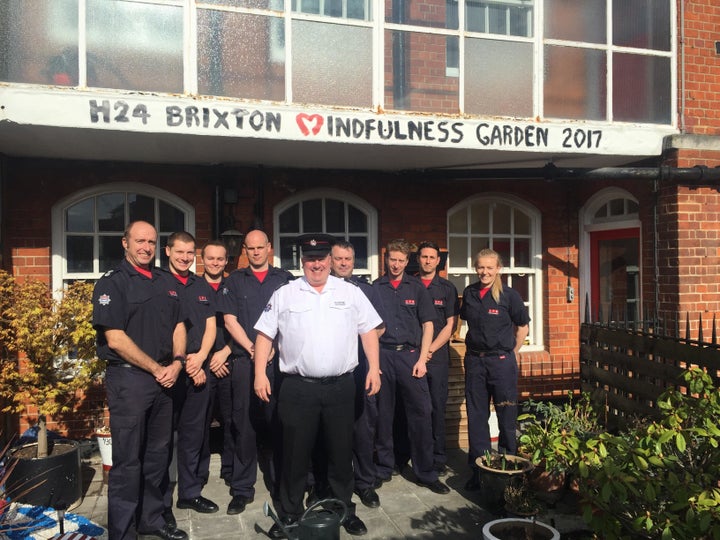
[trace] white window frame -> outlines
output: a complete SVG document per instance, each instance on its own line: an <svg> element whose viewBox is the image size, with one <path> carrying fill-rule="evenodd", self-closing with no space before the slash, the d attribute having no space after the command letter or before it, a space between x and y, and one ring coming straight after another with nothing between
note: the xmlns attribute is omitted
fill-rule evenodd
<svg viewBox="0 0 720 540"><path fill-rule="evenodd" d="M195 210L192 205L175 195L162 189L135 182L118 182L95 186L75 192L59 201L51 209L52 225L52 277L52 286L55 291L62 289L66 280L74 279L97 280L102 276L102 272L74 273L70 275L66 272L66 252L65 231L66 227L65 216L68 208L86 199L109 193L130 192L160 200L178 208L185 215L185 231L195 235ZM159 261L162 246L157 245L156 261ZM98 236L95 231L94 236Z"/></svg>
<svg viewBox="0 0 720 540"><path fill-rule="evenodd" d="M354 274L366 276L372 281L379 276L377 234L378 236L378 225L377 210L366 201L355 195L346 191L328 188L320 188L301 192L284 200L273 209L273 227L274 233L273 242L274 250L273 265L280 268L281 262L279 254L280 239L293 236L289 234L281 234L279 222L281 214L294 205L308 200L321 199L333 199L347 204L363 212L367 217L368 263L368 268L355 268ZM289 271L294 275L298 276L302 275L302 269ZM306 231L300 229L299 235ZM323 232L325 232L325 226L323 222Z"/></svg>
<svg viewBox="0 0 720 540"><path fill-rule="evenodd" d="M457 266L450 266L450 258L448 262L448 278L460 278L465 277L466 286L477 281L477 276L473 267L473 260L475 253L470 253L470 243L473 233L455 233L450 230L450 216L475 204L479 203L492 205L494 203L506 205L518 210L528 216L530 221L530 267L515 267L513 261L503 261L503 274L510 276L514 275L532 274L533 278L529 301L525 302L531 319L530 328L531 343L522 348L526 351L543 350L544 340L543 313L543 292L544 278L542 268L542 244L541 239L542 215L539 210L527 202L519 198L505 194L489 193L466 199L449 209L447 213L447 245L450 246L450 238L466 238L468 243L468 250L469 258L465 267ZM460 334L463 338L467 330L467 324L463 320ZM462 296L462 291L458 286L458 291ZM489 234L492 239L492 231ZM514 237L511 232L510 238Z"/></svg>

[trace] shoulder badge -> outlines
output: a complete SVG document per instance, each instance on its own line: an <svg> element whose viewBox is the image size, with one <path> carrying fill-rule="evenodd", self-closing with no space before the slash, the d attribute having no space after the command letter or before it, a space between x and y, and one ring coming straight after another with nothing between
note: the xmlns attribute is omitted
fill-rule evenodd
<svg viewBox="0 0 720 540"><path fill-rule="evenodd" d="M114 269L110 269L112 270L108 270L105 274L104 272L103 277L109 277L114 273Z"/></svg>

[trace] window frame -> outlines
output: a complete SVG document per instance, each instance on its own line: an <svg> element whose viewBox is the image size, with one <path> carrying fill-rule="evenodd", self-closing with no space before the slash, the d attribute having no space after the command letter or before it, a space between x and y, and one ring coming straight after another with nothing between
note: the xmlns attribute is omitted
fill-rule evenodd
<svg viewBox="0 0 720 540"><path fill-rule="evenodd" d="M99 279L104 272L67 273L66 242L66 209L87 199L111 193L132 193L160 200L179 209L184 214L185 230L194 235L195 231L195 208L190 204L176 195L156 187L134 182L116 182L92 187L77 191L62 199L53 206L51 212L52 236L51 261L53 290L61 290L67 281L74 280L84 280L93 281ZM156 252L156 261L160 261L160 252L163 247L159 240ZM96 246L94 246L93 261L97 258ZM92 234L96 238L99 233L95 230Z"/></svg>
<svg viewBox="0 0 720 540"><path fill-rule="evenodd" d="M522 235L523 238L528 237L530 244L529 250L530 254L529 265L524 267L515 267L513 261L503 261L503 275L507 276L531 274L532 278L530 285L529 298L525 301L531 320L529 324L531 341L522 347L524 351L544 350L543 299L544 276L542 265L542 214L536 207L521 199L510 195L495 193L487 193L468 198L448 209L446 216L447 246L451 245L450 238L467 238L469 259L466 267L458 266L451 266L448 258L447 276L456 286L461 297L464 289L458 286L458 278L465 279L465 287L477 281L477 275L472 265L475 253L469 250L474 233L466 233L452 232L450 226L451 216L476 204L502 204L521 212L529 218L530 235ZM464 337L467 329L465 321L461 321L460 335ZM511 240L515 237L511 232L510 235L502 234L502 240ZM486 234L492 239L493 235L491 230ZM470 221L466 227L470 228Z"/></svg>
<svg viewBox="0 0 720 540"><path fill-rule="evenodd" d="M354 275L365 276L371 281L379 277L379 263L377 238L378 230L377 210L366 201L351 193L336 189L326 188L319 188L301 192L284 200L275 206L273 210L273 266L281 267L280 249L281 239L296 235L294 234L280 234L280 215L293 206L310 200L323 199L330 199L341 202L354 207L365 214L367 219L368 259L368 266L364 268L355 268ZM288 270L295 276L302 276L302 269L293 270ZM326 231L304 231L298 223L299 234L306 232L324 232Z"/></svg>

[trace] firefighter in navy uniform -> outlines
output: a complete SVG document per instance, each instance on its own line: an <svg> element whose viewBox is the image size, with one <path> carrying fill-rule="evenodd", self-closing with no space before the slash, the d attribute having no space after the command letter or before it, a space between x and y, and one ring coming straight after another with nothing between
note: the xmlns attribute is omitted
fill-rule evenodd
<svg viewBox="0 0 720 540"><path fill-rule="evenodd" d="M270 483L275 492L280 445L278 439L279 428L276 424L275 397L266 404L259 402L253 391L255 324L274 291L292 279L292 274L269 264L269 258L272 247L266 234L259 230L253 230L246 235L243 246L250 266L232 272L226 279L222 290L220 306L224 314L225 327L232 338L231 373L232 402L232 432L235 443L235 452L230 483L232 499L227 509L227 514L240 514L254 498L258 461L258 438L266 445L270 445L269 469ZM276 363L272 358L267 367L267 374L274 388Z"/></svg>
<svg viewBox="0 0 720 540"><path fill-rule="evenodd" d="M472 473L465 486L469 490L475 490L480 488L478 469L475 464L476 459L491 449L489 422L491 399L494 405L498 420L499 432L498 450L503 453L515 454L517 450L516 430L517 412L517 386L518 372L517 355L529 331L530 318L520 294L501 282L502 263L498 253L490 249L483 249L475 257L475 267L479 280L464 289L460 317L467 321L465 368L466 376L465 388L468 422L469 451L468 458Z"/></svg>
<svg viewBox="0 0 720 540"><path fill-rule="evenodd" d="M167 470L172 430L172 390L185 360L186 334L177 282L168 273L153 267L157 242L157 230L147 222L137 221L128 225L122 238L125 257L116 270L107 273L95 285L93 296L93 324L97 332L98 357L107 360L106 387L113 443L113 466L109 474L108 499L108 532L110 540L135 539L138 533L155 536L167 540L185 540L189 535L165 521L162 484Z"/></svg>
<svg viewBox="0 0 720 540"><path fill-rule="evenodd" d="M231 353L230 343L231 339L224 326L224 316L219 305L225 278L224 273L228 261L226 248L222 240L209 241L203 248L201 254L204 270L203 277L213 290L213 307L216 313L216 340L209 360L208 387L210 395L210 403L207 416L205 441L200 464L201 475L206 483L209 478L209 470L211 453L209 436L211 424L216 414L222 431L222 440L220 476L229 487L230 484L234 452L234 442L231 431L232 401L229 357Z"/></svg>
<svg viewBox="0 0 720 540"><path fill-rule="evenodd" d="M383 384L378 396L378 416L376 448L379 479L385 482L390 481L395 464L393 429L395 416L396 398L401 394L406 419L412 466L419 485L439 494L449 493L449 488L438 479L438 473L433 466L433 446L431 421L432 409L426 374L426 365L433 336L433 321L436 316L430 296L420 280L404 273L409 260L410 246L405 240L394 240L387 244L387 274L372 283L378 294L379 313L385 324L385 331L380 340L380 357Z"/></svg>
<svg viewBox="0 0 720 540"><path fill-rule="evenodd" d="M194 236L184 231L170 234L165 250L169 261L169 273L177 280L186 321L187 340L186 357L183 361L183 369L174 388L174 407L173 416L177 437L177 508L190 509L202 513L213 513L218 511L218 505L201 495L205 480L200 464L207 433L206 428L210 397L207 381L209 370L209 357L215 344L216 332L216 315L211 303L214 292L204 279L189 270L196 258ZM172 493L168 488L165 495L166 521L171 521Z"/></svg>
<svg viewBox="0 0 720 540"><path fill-rule="evenodd" d="M449 341L454 331L459 311L459 300L457 290L451 282L439 276L438 271L440 260L439 246L433 242L421 242L418 247L419 277L429 292L437 315L434 324L433 340L428 351L427 376L432 405L433 451L433 465L440 475L445 473L447 460L445 445L445 414L448 392L449 364L450 360Z"/></svg>

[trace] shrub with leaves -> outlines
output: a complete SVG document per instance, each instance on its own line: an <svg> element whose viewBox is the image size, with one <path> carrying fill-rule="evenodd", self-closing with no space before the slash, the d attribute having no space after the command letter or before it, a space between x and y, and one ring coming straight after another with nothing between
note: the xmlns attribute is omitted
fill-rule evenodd
<svg viewBox="0 0 720 540"><path fill-rule="evenodd" d="M720 390L713 386L712 379L699 369L692 369L682 374L688 395L674 389L666 391L657 402L662 414L659 420L634 427L618 435L603 434L586 442L578 469L582 478L580 485L584 518L598 535L603 539L646 538L669 540L720 539Z"/></svg>
<svg viewBox="0 0 720 540"><path fill-rule="evenodd" d="M44 430L45 416L72 411L78 401L78 391L88 389L94 377L105 367L96 357L95 332L92 326L92 283L74 282L63 291L60 299L55 299L48 285L36 280L19 281L4 271L0 271L0 372L0 396L3 412L24 413L28 405L36 406L40 430Z"/></svg>

